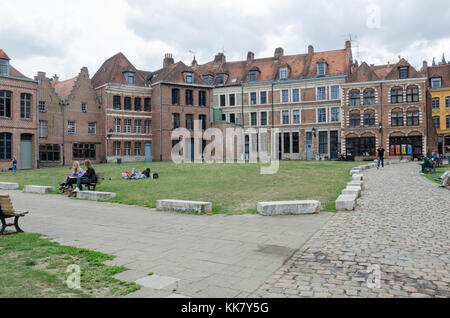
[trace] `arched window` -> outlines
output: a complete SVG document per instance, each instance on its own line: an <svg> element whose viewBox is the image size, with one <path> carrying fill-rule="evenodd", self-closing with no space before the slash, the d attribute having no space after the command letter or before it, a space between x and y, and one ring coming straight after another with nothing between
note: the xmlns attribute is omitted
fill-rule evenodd
<svg viewBox="0 0 450 318"><path fill-rule="evenodd" d="M0 133L0 160L11 160L12 158L12 135L9 133Z"/></svg>
<svg viewBox="0 0 450 318"><path fill-rule="evenodd" d="M360 126L360 114L359 112L357 113L351 113L349 116L349 127L352 128L359 128Z"/></svg>
<svg viewBox="0 0 450 318"><path fill-rule="evenodd" d="M417 102L419 101L419 90L417 86L413 87L408 87L407 90L406 94L407 100L408 103Z"/></svg>
<svg viewBox="0 0 450 318"><path fill-rule="evenodd" d="M391 91L391 103L394 104L399 103L403 103L403 89L401 88L393 88Z"/></svg>
<svg viewBox="0 0 450 318"><path fill-rule="evenodd" d="M0 91L0 117L12 118L11 117L11 113L12 97L12 93L9 91Z"/></svg>
<svg viewBox="0 0 450 318"><path fill-rule="evenodd" d="M364 113L364 127L374 127L375 125L375 113L372 111L368 111Z"/></svg>
<svg viewBox="0 0 450 318"><path fill-rule="evenodd" d="M349 105L352 106L359 106L360 104L360 91L350 91L349 96Z"/></svg>
<svg viewBox="0 0 450 318"><path fill-rule="evenodd" d="M367 89L369 90L365 90L364 93L363 98L364 96L364 105L371 105L375 104L375 91L372 89Z"/></svg>

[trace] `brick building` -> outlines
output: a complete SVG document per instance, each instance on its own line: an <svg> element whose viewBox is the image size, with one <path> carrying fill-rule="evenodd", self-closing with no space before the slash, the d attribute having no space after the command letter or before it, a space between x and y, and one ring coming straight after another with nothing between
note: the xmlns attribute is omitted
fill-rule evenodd
<svg viewBox="0 0 450 318"><path fill-rule="evenodd" d="M215 119L237 124L245 130L245 144L243 157L248 158L250 152L254 153L258 150L270 151L272 131L279 130L275 143L277 156L281 159L291 160L320 158L337 159L339 154L341 121L340 111L341 105L341 86L350 74L353 62L350 42L346 42L344 49L321 52L315 52L313 47L309 46L307 54L285 55L282 48L277 48L273 57L256 58L253 52L248 52L247 60L227 62L223 53L219 53L213 61L200 65L193 64L194 68L206 82L214 85L213 100ZM250 132L254 128L267 128L267 134Z"/></svg>
<svg viewBox="0 0 450 318"><path fill-rule="evenodd" d="M37 167L37 118L38 116L36 103L38 91L38 82L26 77L13 67L10 63L10 59L3 50L0 49L0 171L6 171L10 166L11 160L15 156L18 162L18 169L31 169Z"/></svg>
<svg viewBox="0 0 450 318"><path fill-rule="evenodd" d="M373 160L376 156L376 149L380 144L386 149L388 158L412 158L419 157L427 152L432 146L428 140L428 134L429 124L427 114L427 79L422 71L418 71L408 63L404 58L397 63L384 65L369 65L364 62L354 70L346 83L342 85L343 90L342 107L343 118L342 123L342 153L351 159L359 160Z"/></svg>
<svg viewBox="0 0 450 318"><path fill-rule="evenodd" d="M104 131L104 110L98 99L91 82L87 68L83 67L77 77L60 82L56 75L52 79L47 78L45 73L39 72L36 78L40 83L38 108L39 112L39 167L63 165L69 165L76 160L82 161L89 159L96 163L105 162Z"/></svg>

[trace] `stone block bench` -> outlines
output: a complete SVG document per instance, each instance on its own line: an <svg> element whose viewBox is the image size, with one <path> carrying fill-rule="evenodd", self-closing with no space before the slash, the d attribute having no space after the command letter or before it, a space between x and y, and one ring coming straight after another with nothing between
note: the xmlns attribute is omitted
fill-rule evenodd
<svg viewBox="0 0 450 318"><path fill-rule="evenodd" d="M5 190L14 190L18 189L19 185L16 183L10 183L4 182L0 182L0 189Z"/></svg>
<svg viewBox="0 0 450 318"><path fill-rule="evenodd" d="M363 175L361 174L353 174L352 176L352 180L355 181L359 181L363 180Z"/></svg>
<svg viewBox="0 0 450 318"><path fill-rule="evenodd" d="M342 191L342 195L345 195L356 196L357 198L360 197L361 193L361 188L359 187L348 187Z"/></svg>
<svg viewBox="0 0 450 318"><path fill-rule="evenodd" d="M179 200L171 200L165 199L167 200L156 200L156 206L157 210L164 211L190 212L203 213L212 213L212 203L210 202L191 201Z"/></svg>
<svg viewBox="0 0 450 318"><path fill-rule="evenodd" d="M264 216L285 215L315 214L320 212L320 202L315 200L305 200L301 201L283 201L261 202L257 203L257 210L259 214Z"/></svg>
<svg viewBox="0 0 450 318"><path fill-rule="evenodd" d="M357 196L355 195L340 195L335 202L337 212L338 211L353 211L356 206Z"/></svg>
<svg viewBox="0 0 450 318"><path fill-rule="evenodd" d="M109 192L105 192L85 191L80 191L76 194L78 199L90 200L97 201L106 201L114 199L116 197L116 193Z"/></svg>
<svg viewBox="0 0 450 318"><path fill-rule="evenodd" d="M25 185L23 189L23 192L26 193L33 193L44 194L53 192L57 189L55 187L49 186L30 185Z"/></svg>
<svg viewBox="0 0 450 318"><path fill-rule="evenodd" d="M347 182L347 186L357 186L361 188L362 189L364 189L364 185L363 181L358 181L354 180L352 181L348 183Z"/></svg>
<svg viewBox="0 0 450 318"><path fill-rule="evenodd" d="M359 169L356 170L354 169L350 171L350 176L353 176L355 174L361 174L362 171Z"/></svg>

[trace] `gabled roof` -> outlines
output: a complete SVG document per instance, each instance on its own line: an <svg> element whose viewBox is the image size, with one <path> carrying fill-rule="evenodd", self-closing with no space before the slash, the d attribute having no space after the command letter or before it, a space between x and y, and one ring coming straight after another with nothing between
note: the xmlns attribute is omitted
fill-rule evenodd
<svg viewBox="0 0 450 318"><path fill-rule="evenodd" d="M145 86L146 82L145 76L145 72L137 70L130 62L125 56L124 54L120 52L112 57L105 61L93 77L92 79L93 87L96 88L107 83L111 83L127 85L125 77L123 73L128 71L129 72L135 72L135 86Z"/></svg>
<svg viewBox="0 0 450 318"><path fill-rule="evenodd" d="M439 77L443 80L442 81L441 83L442 87L450 87L450 64L445 64L443 65L428 67L428 77L430 78Z"/></svg>
<svg viewBox="0 0 450 318"><path fill-rule="evenodd" d="M29 79L29 78L24 75L16 69L11 65L10 66L10 76L22 78Z"/></svg>
<svg viewBox="0 0 450 318"><path fill-rule="evenodd" d="M163 81L168 82L181 83L185 83L184 72L192 72L194 75L194 84L198 84L207 85L207 83L203 81L202 77L191 67L186 65L182 61L178 61L180 62L175 63L151 73L150 75L151 83L155 83Z"/></svg>
<svg viewBox="0 0 450 318"><path fill-rule="evenodd" d="M54 87L55 92L61 100L65 100L69 97L78 78L78 76L75 77L64 81L58 81L53 84L53 89Z"/></svg>
<svg viewBox="0 0 450 318"><path fill-rule="evenodd" d="M0 59L3 59L10 60L10 59L6 53L1 49L0 50Z"/></svg>
<svg viewBox="0 0 450 318"><path fill-rule="evenodd" d="M349 82L356 82L375 81L380 80L380 77L375 73L374 68L369 66L366 62L363 62L353 73L349 78Z"/></svg>

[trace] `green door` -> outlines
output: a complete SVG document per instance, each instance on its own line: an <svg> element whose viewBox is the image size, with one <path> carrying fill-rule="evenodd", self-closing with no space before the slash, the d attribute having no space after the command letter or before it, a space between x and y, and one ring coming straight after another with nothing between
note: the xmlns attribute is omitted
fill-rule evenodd
<svg viewBox="0 0 450 318"><path fill-rule="evenodd" d="M33 136L29 134L23 134L21 137L21 144L20 155L21 159L20 164L20 168L21 170L32 169L33 167Z"/></svg>

